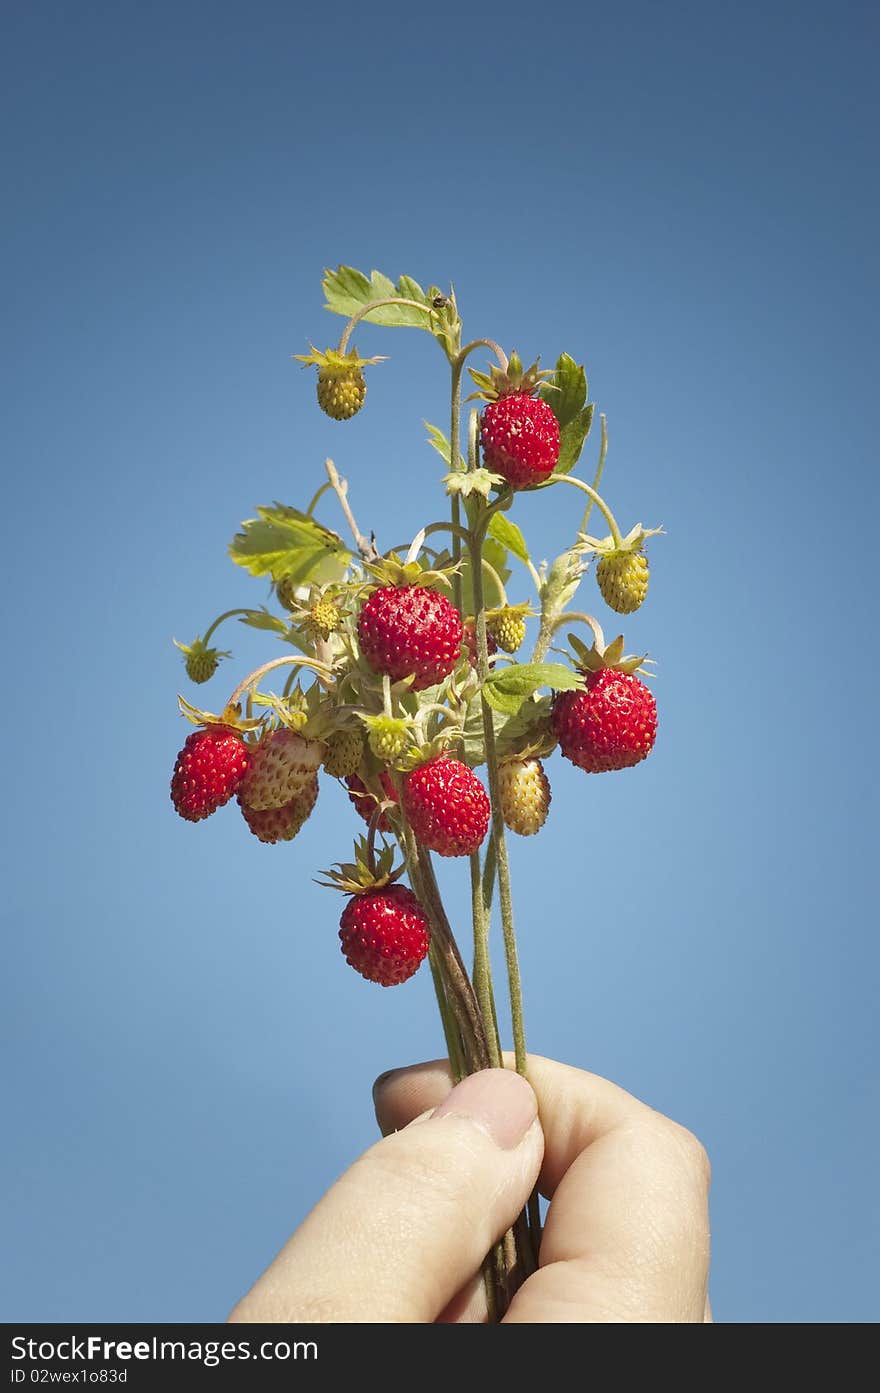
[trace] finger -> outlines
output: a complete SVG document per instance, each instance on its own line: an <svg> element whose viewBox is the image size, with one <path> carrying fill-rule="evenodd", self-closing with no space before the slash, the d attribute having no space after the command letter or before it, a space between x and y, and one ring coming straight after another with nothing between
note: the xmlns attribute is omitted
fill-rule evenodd
<svg viewBox="0 0 880 1393"><path fill-rule="evenodd" d="M709 1242L708 1210L708 1165L700 1144L687 1132L609 1082L552 1061L530 1055L527 1070L538 1097L546 1148L540 1188L552 1199L541 1247L541 1270L529 1279L514 1300L508 1319L526 1321L704 1321ZM383 1127L398 1124L427 1097L435 1102L445 1083L441 1062L398 1072L380 1083L376 1109Z"/></svg>
<svg viewBox="0 0 880 1393"><path fill-rule="evenodd" d="M367 1151L329 1190L232 1314L231 1320L273 1322L433 1322L453 1298L473 1278L490 1246L508 1229L525 1202L539 1172L544 1147L531 1086L509 1070L488 1070L462 1081L430 1115L420 1117Z"/></svg>
<svg viewBox="0 0 880 1393"><path fill-rule="evenodd" d="M541 1192L551 1198L560 1180L578 1154L617 1123L632 1116L657 1116L647 1106L614 1084L598 1076L534 1055L529 1055L527 1061L528 1077L538 1097L540 1118L545 1137L545 1154L540 1181ZM390 1071L377 1078L373 1091L377 1120L384 1135L405 1126L427 1108L437 1106L452 1088L448 1063L442 1059ZM512 1068L514 1055L505 1052L505 1063Z"/></svg>

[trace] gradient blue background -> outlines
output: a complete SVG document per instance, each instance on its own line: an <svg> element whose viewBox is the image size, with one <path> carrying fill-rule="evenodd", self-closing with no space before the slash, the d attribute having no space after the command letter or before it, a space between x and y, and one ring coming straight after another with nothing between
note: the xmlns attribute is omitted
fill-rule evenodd
<svg viewBox="0 0 880 1393"><path fill-rule="evenodd" d="M850 1321L876 1318L875 851L876 637L868 602L875 586L876 10L867 4L616 4L539 8L490 2L477 9L208 3L8 5L4 59L6 496L5 933L2 1027L10 1066L0 1178L11 1257L1 1299L4 1319L219 1320L331 1178L374 1137L369 1085L380 1070L440 1051L428 974L391 993L363 984L337 953L338 901L310 878L346 851L356 824L339 789L327 783L315 816L293 846L268 850L246 834L234 808L194 828L172 815L167 778L185 731L174 702L186 679L170 637L191 638L223 607L264 600L265 588L231 566L224 549L240 521L273 496L302 506L332 452L363 520L389 545L443 507L420 418L446 421L444 362L426 334L366 330L360 348L392 355L371 377L369 409L345 427L326 420L291 355L341 330L321 309L321 268L343 262L455 284L467 328L551 361L564 348L588 364L592 395L610 420L607 492L624 523L660 524L649 603L627 626L628 645L656 656L662 726L655 753L639 770L594 781L553 758L553 819L544 835L513 850L531 1048L607 1075L696 1130L714 1158L714 1306L721 1321ZM572 540L573 499L562 489L517 505L537 556L553 556ZM208 690L213 705L275 642L231 624L224 634L236 658ZM463 925L465 888L457 871L444 877Z"/></svg>

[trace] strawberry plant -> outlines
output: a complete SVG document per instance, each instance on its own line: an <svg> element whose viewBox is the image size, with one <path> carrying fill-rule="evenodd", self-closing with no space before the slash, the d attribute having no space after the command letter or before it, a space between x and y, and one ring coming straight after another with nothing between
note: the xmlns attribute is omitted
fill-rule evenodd
<svg viewBox="0 0 880 1393"><path fill-rule="evenodd" d="M506 830L532 837L549 821L551 794L545 763L556 749L578 769L595 774L637 766L651 752L657 729L656 701L644 682L646 658L625 655L622 635L607 644L597 618L571 606L593 559L601 599L618 615L639 609L649 588L645 541L658 531L635 526L625 537L599 490L609 444L604 416L591 484L574 472L589 437L594 415L583 367L563 353L551 372L529 367L488 338L462 344L462 325L454 295L341 267L325 276L326 309L347 319L338 346L300 356L317 370L317 403L332 420L345 422L365 406L366 372L385 359L361 357L349 341L360 322L425 330L438 342L450 369L450 434L429 426L429 441L445 463L446 515L426 522L409 545L386 551L358 525L346 482L328 458L325 478L304 510L285 504L260 507L230 543L235 564L271 585L275 605L228 610L182 651L187 675L197 685L211 680L230 654L208 645L218 627L232 618L266 632L288 649L243 677L215 715L180 698L181 713L196 726L177 758L170 790L175 809L187 821L201 821L235 798L245 829L269 846L295 838L316 805L321 777L339 779L367 830L355 840L354 862L338 862L324 883L347 895L338 933L344 959L368 981L387 987L405 983L428 959L453 1076L501 1065L503 1035L489 956L489 925L497 900L503 933L515 1068L528 1072ZM527 519L531 495L552 487L575 489L584 507L580 528L553 564L536 566L516 514ZM536 1266L541 1229L536 1196L511 1233L486 1259L485 1275L490 1317L503 1315L516 1284ZM471 890L470 971L465 963L464 932L451 925L436 880L432 855L467 861ZM334 495L351 540L316 519L316 509ZM462 442L462 383L467 366L483 405L471 410ZM594 508L608 524L607 538L586 531ZM486 373L468 362L478 350L495 358ZM537 621L533 652L521 661L531 619ZM560 631L586 625L591 644L570 631L563 649ZM514 563L521 568L512 597L507 592Z"/></svg>

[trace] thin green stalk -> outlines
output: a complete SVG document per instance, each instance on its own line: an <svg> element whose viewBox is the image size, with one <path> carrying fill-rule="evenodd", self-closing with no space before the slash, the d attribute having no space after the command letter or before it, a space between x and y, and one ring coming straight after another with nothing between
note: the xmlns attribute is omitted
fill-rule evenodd
<svg viewBox="0 0 880 1393"><path fill-rule="evenodd" d="M598 490L602 476L606 459L608 446L607 417L603 412L600 417L601 427L601 438L599 459L592 485L593 490ZM580 529L582 533L586 532L594 502L594 500L590 498L581 523Z"/></svg>
<svg viewBox="0 0 880 1393"><path fill-rule="evenodd" d="M203 642L207 645L211 637L221 623L230 617L237 615L252 615L256 612L250 609L236 608L225 612L216 618L203 637Z"/></svg>
<svg viewBox="0 0 880 1393"><path fill-rule="evenodd" d="M491 1065L497 1068L503 1067L492 988L488 938L488 918L484 904L482 879L479 852L474 852L470 858L470 866L474 936L474 952L473 977L474 987L486 1027Z"/></svg>
<svg viewBox="0 0 880 1393"><path fill-rule="evenodd" d="M621 547L623 543L623 537L615 517L610 508L595 489L582 480L570 475L558 475L552 477L551 481L541 487L546 488L560 483L564 483L574 487L587 494L591 500L600 510L608 523L612 538L616 547Z"/></svg>
<svg viewBox="0 0 880 1393"><path fill-rule="evenodd" d="M456 941L444 909L428 852L423 856L408 824L404 820L404 840L407 866L413 888L429 919L449 1002L461 1034L468 1073L488 1067L489 1055L487 1036L474 991L461 958Z"/></svg>
<svg viewBox="0 0 880 1393"><path fill-rule="evenodd" d="M526 1075L526 1048L521 985L514 922L509 866L502 813L493 714L485 698L481 698L487 777L492 815L491 835L497 866L502 927L508 976L516 1068L519 1073ZM482 684L489 676L488 650L482 568L482 531L471 532L469 547L476 622L477 671ZM471 468L477 467L475 411L471 419L469 462Z"/></svg>
<svg viewBox="0 0 880 1393"><path fill-rule="evenodd" d="M436 950L432 943L429 952L429 962L446 1044L450 1068L454 1083L458 1083L467 1073L464 1058L464 1051L459 1030L447 998L445 986Z"/></svg>

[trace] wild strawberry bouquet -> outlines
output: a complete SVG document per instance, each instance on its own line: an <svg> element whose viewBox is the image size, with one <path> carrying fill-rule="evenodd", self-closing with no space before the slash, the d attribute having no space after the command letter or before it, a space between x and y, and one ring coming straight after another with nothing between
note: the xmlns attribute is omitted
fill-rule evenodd
<svg viewBox="0 0 880 1393"><path fill-rule="evenodd" d="M552 794L544 763L555 750L586 774L618 771L640 764L653 748L657 726L656 701L644 682L646 658L625 654L622 635L607 644L597 618L571 606L592 561L602 600L617 616L632 613L644 602L650 577L644 542L660 530L635 525L625 535L599 490L609 444L604 414L592 483L574 473L594 423L584 368L566 353L546 372L484 338L464 344L455 294L342 266L325 276L326 309L347 319L338 347L296 356L317 370L318 406L335 422L361 411L366 395L365 369L385 360L361 357L350 339L360 322L425 330L435 338L450 366L450 435L429 425L429 441L444 463L445 516L427 523L414 538L385 551L356 521L346 482L327 458L324 479L305 509L275 503L244 523L229 548L234 563L271 583L272 606L228 610L189 645L180 645L190 681L204 685L229 655L210 644L220 624L233 618L273 635L287 650L242 678L215 715L179 698L181 713L195 726L177 757L170 788L174 808L188 822L202 821L235 798L246 831L268 846L293 840L316 807L321 776L341 780L365 831L355 839L352 861L336 863L323 882L346 895L338 934L345 961L368 981L387 987L403 984L428 960L453 1075L502 1065L502 1037L489 952L489 926L497 902L502 926L515 1068L528 1072L506 831L531 837L547 822ZM514 513L527 514L531 495L555 486L581 494L582 520L570 546L549 565L536 566ZM486 1260L485 1277L491 1318L502 1315L516 1286L536 1266L540 1224L536 1196L511 1233ZM465 861L470 879L472 922L466 932L448 918L436 879L434 856ZM333 494L352 541L317 520L316 509ZM462 385L466 366L476 389L462 442ZM609 529L604 537L588 532L594 509ZM468 362L478 351L491 357L487 373ZM534 651L521 656L533 619Z"/></svg>

